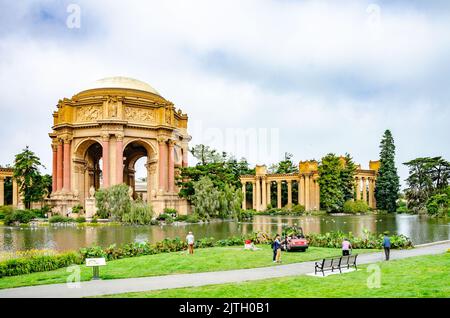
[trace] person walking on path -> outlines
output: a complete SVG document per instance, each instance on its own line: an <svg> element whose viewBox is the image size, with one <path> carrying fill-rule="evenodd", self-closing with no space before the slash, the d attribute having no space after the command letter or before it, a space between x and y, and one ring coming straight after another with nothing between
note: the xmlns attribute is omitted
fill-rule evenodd
<svg viewBox="0 0 450 318"><path fill-rule="evenodd" d="M194 252L194 243L195 241L194 236L191 231L190 231L186 237L186 239L188 246L189 254L193 254Z"/></svg>
<svg viewBox="0 0 450 318"><path fill-rule="evenodd" d="M280 235L277 234L274 242L273 243L273 262L280 263L281 263L281 242Z"/></svg>
<svg viewBox="0 0 450 318"><path fill-rule="evenodd" d="M350 255L350 252L352 248L350 241L346 238L345 237L342 243L342 255L345 256Z"/></svg>
<svg viewBox="0 0 450 318"><path fill-rule="evenodd" d="M387 232L385 232L384 235L383 241L382 245L384 249L386 260L389 260L390 254L391 242Z"/></svg>

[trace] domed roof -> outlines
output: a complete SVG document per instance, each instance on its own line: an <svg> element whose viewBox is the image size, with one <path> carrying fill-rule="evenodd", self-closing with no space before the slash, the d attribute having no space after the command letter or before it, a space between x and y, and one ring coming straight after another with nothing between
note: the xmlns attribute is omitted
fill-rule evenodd
<svg viewBox="0 0 450 318"><path fill-rule="evenodd" d="M115 88L132 89L144 91L152 93L161 96L159 92L154 89L153 87L146 83L136 79L125 77L118 76L116 77L111 77L100 79L96 81L84 89L83 91L88 90L94 89L111 88Z"/></svg>

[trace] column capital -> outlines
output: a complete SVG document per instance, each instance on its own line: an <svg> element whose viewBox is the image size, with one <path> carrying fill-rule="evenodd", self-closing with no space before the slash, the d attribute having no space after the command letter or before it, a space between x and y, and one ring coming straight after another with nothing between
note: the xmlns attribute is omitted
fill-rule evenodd
<svg viewBox="0 0 450 318"><path fill-rule="evenodd" d="M176 143L176 141L172 139L168 139L167 142L169 147L174 147L174 146Z"/></svg>
<svg viewBox="0 0 450 318"><path fill-rule="evenodd" d="M71 135L65 134L66 135L62 135L60 138L64 144L69 144L72 140L73 139Z"/></svg>
<svg viewBox="0 0 450 318"><path fill-rule="evenodd" d="M165 144L167 142L167 138L165 137L158 137L157 140L158 144Z"/></svg>
<svg viewBox="0 0 450 318"><path fill-rule="evenodd" d="M109 141L110 136L109 133L105 132L102 132L101 135L101 140L104 141Z"/></svg>
<svg viewBox="0 0 450 318"><path fill-rule="evenodd" d="M115 136L118 141L123 141L124 137L124 133L120 132L122 133L116 133Z"/></svg>

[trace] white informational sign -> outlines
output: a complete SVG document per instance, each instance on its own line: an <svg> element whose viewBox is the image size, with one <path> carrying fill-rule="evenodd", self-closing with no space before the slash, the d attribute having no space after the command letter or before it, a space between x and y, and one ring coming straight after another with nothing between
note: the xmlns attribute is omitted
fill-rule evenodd
<svg viewBox="0 0 450 318"><path fill-rule="evenodd" d="M106 261L105 258L86 258L86 266L90 267L97 266L102 266L106 265Z"/></svg>

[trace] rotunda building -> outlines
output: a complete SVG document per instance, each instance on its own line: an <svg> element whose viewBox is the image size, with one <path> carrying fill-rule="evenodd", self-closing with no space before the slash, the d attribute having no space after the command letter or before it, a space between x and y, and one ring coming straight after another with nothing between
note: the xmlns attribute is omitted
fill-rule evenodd
<svg viewBox="0 0 450 318"><path fill-rule="evenodd" d="M155 212L160 213L167 207L174 208L181 214L187 214L189 207L187 201L178 197L178 190L175 183L177 167L188 166L188 143L191 138L187 131L188 116L166 99L156 90L147 83L127 77L112 77L99 80L70 98L59 100L56 110L53 114L54 124L49 135L52 141L53 159L53 178L52 193L49 201L55 213L68 214L74 205L80 204L84 206L87 214L92 214L93 193L98 189L124 183L130 186L130 195L135 196L135 164L142 157L147 157L146 200L153 205Z"/></svg>

